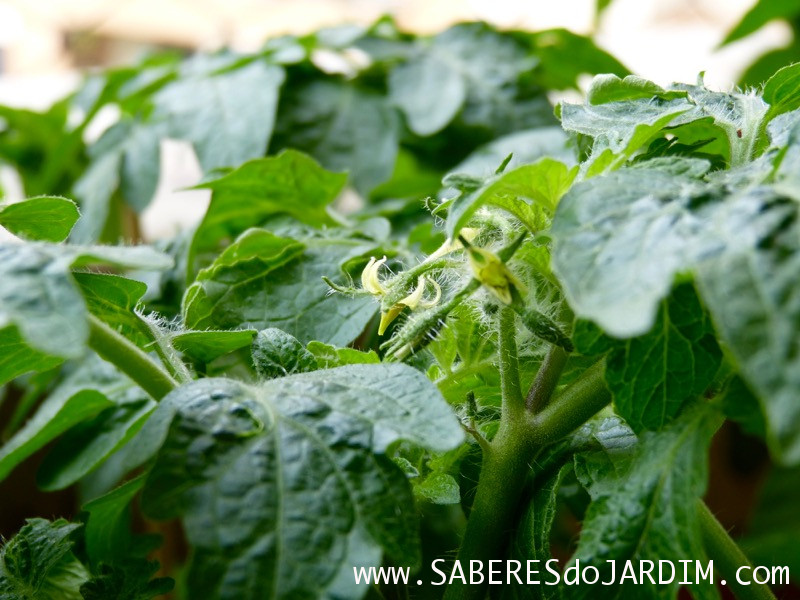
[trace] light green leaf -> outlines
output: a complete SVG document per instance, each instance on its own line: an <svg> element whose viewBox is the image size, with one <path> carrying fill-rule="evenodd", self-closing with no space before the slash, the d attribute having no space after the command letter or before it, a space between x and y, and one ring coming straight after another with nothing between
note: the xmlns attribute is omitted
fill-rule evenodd
<svg viewBox="0 0 800 600"><path fill-rule="evenodd" d="M767 118L768 120L778 115L800 108L800 62L785 67L776 72L764 85L763 94L763 99L770 106Z"/></svg>
<svg viewBox="0 0 800 600"><path fill-rule="evenodd" d="M296 338L276 328L268 328L258 332L252 343L252 356L256 371L261 378L272 379L296 373L302 373L312 371L317 368L317 359Z"/></svg>
<svg viewBox="0 0 800 600"><path fill-rule="evenodd" d="M74 202L66 198L49 196L39 196L12 203L0 204L0 224L14 234L25 239L57 242L64 241L79 217L79 212Z"/></svg>
<svg viewBox="0 0 800 600"><path fill-rule="evenodd" d="M334 346L317 341L312 341L307 344L307 349L316 359L319 368L330 368L352 364L374 364L380 362L380 358L374 350L366 352L350 348L338 348Z"/></svg>
<svg viewBox="0 0 800 600"><path fill-rule="evenodd" d="M456 236L462 227L466 226L474 213L483 206L489 205L498 207L514 215L533 232L537 232L547 227L561 197L569 188L578 172L578 167L569 168L561 162L547 158L543 158L533 164L521 166L497 176L473 193L456 201L448 216L447 230L450 236Z"/></svg>
<svg viewBox="0 0 800 600"><path fill-rule="evenodd" d="M257 331L251 329L241 330L219 330L191 331L175 335L172 339L172 345L178 350L193 359L203 363L209 363L219 357L244 347L250 346Z"/></svg>
<svg viewBox="0 0 800 600"><path fill-rule="evenodd" d="M149 349L154 342L154 337L150 328L135 311L139 303L147 290L147 285L139 281L108 274L78 272L73 274L89 310L93 314L140 347Z"/></svg>
<svg viewBox="0 0 800 600"><path fill-rule="evenodd" d="M420 373L402 364L386 365L356 365L274 379L254 388L229 380L199 379L174 391L163 400L155 417L164 442L145 484L142 501L145 512L158 519L182 515L186 533L195 550L188 577L189 593L209 598L323 597L353 553L353 532L362 531L365 548L381 548L402 564L417 564L419 557L416 515L406 477L383 453L396 439L409 439L433 450L445 451L460 444L464 438L457 420L431 383ZM348 597L358 597L365 591L354 586L352 579L346 587ZM218 509L223 508L226 517L220 520ZM369 551L373 564L380 557Z"/></svg>
<svg viewBox="0 0 800 600"><path fill-rule="evenodd" d="M613 396L617 411L635 431L660 429L675 416L688 403L701 396L712 382L721 363L722 356L708 314L704 311L691 284L684 284L675 288L669 298L662 301L653 328L644 335L625 340L619 340L603 335L600 330L584 321L577 322L573 337L577 349L584 354L608 353L606 361L605 380Z"/></svg>
<svg viewBox="0 0 800 600"><path fill-rule="evenodd" d="M0 347L2 351L0 355L0 386L29 371L45 371L57 366L64 360L60 357L49 355L31 348L20 335L18 328L14 324L0 329Z"/></svg>
<svg viewBox="0 0 800 600"><path fill-rule="evenodd" d="M196 232L192 244L192 252L214 250L222 239L235 237L247 229L260 225L269 217L278 214L288 214L302 222L315 227L334 224L327 212L327 207L337 196L346 182L346 175L326 171L312 159L296 151L288 150L277 156L251 161L218 179L200 185L212 191L211 204Z"/></svg>
<svg viewBox="0 0 800 600"><path fill-rule="evenodd" d="M669 99L681 98L686 96L685 92L669 91L648 80L635 75L629 75L621 78L613 74L601 74L594 78L585 98L589 104L596 105L627 100L660 98Z"/></svg>
<svg viewBox="0 0 800 600"><path fill-rule="evenodd" d="M621 575L620 569L625 560L667 560L678 561L688 556L698 560L704 560L705 552L699 531L697 501L706 490L708 469L708 444L721 419L706 406L700 405L692 408L662 431L643 433L637 454L627 471L622 476L614 469L595 473L600 490L594 494L583 524L577 550L572 560L599 568L601 581L608 581L610 574L608 560L617 560L617 582ZM656 587L646 581L632 588L629 583L614 586L580 585L573 592L575 598L627 598L644 594L657 598L674 598L678 587L677 578L673 584ZM697 584L692 591L701 598L719 598L713 584Z"/></svg>
<svg viewBox="0 0 800 600"><path fill-rule="evenodd" d="M244 161L264 156L274 124L279 92L285 76L282 68L257 60L234 69L217 72L202 72L182 78L162 88L153 98L154 110L151 119L155 121L166 120L169 136L192 142L205 173L220 167L240 165Z"/></svg>
<svg viewBox="0 0 800 600"><path fill-rule="evenodd" d="M79 588L89 575L86 569L73 555L74 533L81 525L69 523L62 519L52 522L37 518L28 520L19 532L0 549L0 597L4 600L82 600Z"/></svg>
<svg viewBox="0 0 800 600"><path fill-rule="evenodd" d="M447 473L439 472L433 472L421 482L414 485L414 495L434 504L446 505L451 504L459 504L461 501L461 495L458 483L453 476Z"/></svg>

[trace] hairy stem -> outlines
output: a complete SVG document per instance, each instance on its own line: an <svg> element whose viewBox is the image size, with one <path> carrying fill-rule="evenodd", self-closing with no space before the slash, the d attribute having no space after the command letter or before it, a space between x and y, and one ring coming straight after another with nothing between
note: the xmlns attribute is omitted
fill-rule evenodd
<svg viewBox="0 0 800 600"><path fill-rule="evenodd" d="M775 600L775 596L766 584L759 584L754 581L749 585L741 585L736 576L738 568L745 566L752 569L752 565L746 556L702 500L698 500L698 509L701 533L708 556L720 570L728 585L740 600ZM752 575L752 570L748 573Z"/></svg>
<svg viewBox="0 0 800 600"><path fill-rule="evenodd" d="M499 350L502 400L502 416L504 420L521 418L524 408L524 403L519 376L519 367L516 340L516 314L511 307L503 307L500 312L499 321Z"/></svg>
<svg viewBox="0 0 800 600"><path fill-rule="evenodd" d="M100 357L113 364L136 383L156 400L160 400L178 385L176 381L158 365L143 351L94 315L89 315L89 345Z"/></svg>
<svg viewBox="0 0 800 600"><path fill-rule="evenodd" d="M503 557L518 514L532 460L543 444L556 441L580 426L610 401L610 395L603 381L604 364L601 362L589 369L540 414L521 419L502 419L499 431L484 454L477 490L458 557L462 565L468 565L470 560L486 561ZM468 585L456 580L446 590L443 600L484 600L486 593L486 578L483 585ZM504 387L504 405L507 394ZM501 364L504 360L501 347ZM503 328L501 324L501 346Z"/></svg>
<svg viewBox="0 0 800 600"><path fill-rule="evenodd" d="M526 407L529 412L537 413L544 409L550 400L566 363L568 356L567 352L559 346L552 345L547 354L528 393L526 400Z"/></svg>

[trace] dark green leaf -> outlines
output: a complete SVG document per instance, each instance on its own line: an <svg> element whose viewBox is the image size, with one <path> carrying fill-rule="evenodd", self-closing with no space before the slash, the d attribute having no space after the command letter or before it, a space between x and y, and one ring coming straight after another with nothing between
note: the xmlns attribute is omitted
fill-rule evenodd
<svg viewBox="0 0 800 600"><path fill-rule="evenodd" d="M727 35L720 45L725 45L749 35L762 27L772 20L781 18L786 19L791 19L800 13L800 4L795 0L759 0L745 15L742 19Z"/></svg>
<svg viewBox="0 0 800 600"><path fill-rule="evenodd" d="M79 587L89 576L85 568L72 554L74 533L80 526L61 519L53 522L38 518L29 520L16 536L6 543L0 551L0 597L6 600L80 600Z"/></svg>
<svg viewBox="0 0 800 600"><path fill-rule="evenodd" d="M674 289L669 298L662 301L652 329L644 335L625 340L619 340L607 336L594 326L584 321L578 321L573 337L577 349L584 354L596 354L608 352L605 374L606 382L613 395L617 411L636 432L646 429L659 429L677 415L684 405L700 396L712 382L721 363L722 354L715 338L708 314L704 311L691 284L683 284Z"/></svg>
<svg viewBox="0 0 800 600"><path fill-rule="evenodd" d="M37 475L37 483L41 488L49 491L68 487L102 464L106 459L132 439L142 426L157 404L127 378L100 361L89 361L87 369L95 378L89 384L101 391L113 404L95 416L76 424L60 439L44 460Z"/></svg>
<svg viewBox="0 0 800 600"><path fill-rule="evenodd" d="M256 371L261 378L271 379L297 373L302 373L315 370L317 366L317 360L296 338L276 328L269 328L258 332L252 343L252 356Z"/></svg>
<svg viewBox="0 0 800 600"><path fill-rule="evenodd" d="M0 449L0 479L5 478L12 469L32 454L71 428L110 409L141 398L142 392L132 386L131 382L109 364L95 358L84 362L57 387L53 390L31 419L9 440ZM67 460L74 459L81 462L70 468L90 468L103 460L112 447L116 447L116 439L125 435L124 430L117 431L112 428L99 440L83 439L89 445L89 452L76 448L77 454L57 458ZM102 425L107 415L117 415L111 410L95 423Z"/></svg>
<svg viewBox="0 0 800 600"><path fill-rule="evenodd" d="M583 525L577 551L573 557L584 565L591 564L599 569L602 582L610 578L609 560L617 560L616 578L618 582L624 560L668 560L677 561L689 556L701 561L706 554L699 532L697 501L706 490L708 446L712 435L719 425L720 418L705 406L698 406L689 410L661 432L650 432L643 434L638 452L629 469L622 475L612 468L595 474L600 490L595 491ZM671 598L675 596L678 582L656 588L645 579L643 583L631 587L629 583L610 587L581 585L573 590L574 598L627 598L644 594L657 598ZM718 598L713 584L698 584L691 589L701 598Z"/></svg>
<svg viewBox="0 0 800 600"><path fill-rule="evenodd" d="M312 155L327 168L336 171L349 171L351 184L365 197L376 186L389 178L394 170L399 141L399 121L397 113L382 96L355 86L333 81L313 81L286 94L282 100L274 141L270 148L272 152L286 148L296 148Z"/></svg>
<svg viewBox="0 0 800 600"><path fill-rule="evenodd" d="M159 569L159 564L155 562L149 562L143 559L130 559L122 566L115 566L101 565L98 573L80 587L81 597L85 600L146 600L166 594L172 590L174 586L173 580L168 578L151 578Z"/></svg>
<svg viewBox="0 0 800 600"><path fill-rule="evenodd" d="M94 570L102 563L110 564L119 563L129 556L133 539L130 529L131 523L131 502L144 483L144 477L140 476L127 482L104 495L86 504L82 508L87 514L84 535L86 552Z"/></svg>
<svg viewBox="0 0 800 600"><path fill-rule="evenodd" d="M188 538L196 549L189 575L189 593L209 598L254 598L292 596L323 597L342 567L351 568L348 559L357 530L366 533L363 544L382 548L399 562L412 565L419 560L415 518L409 487L402 472L382 454L396 439L405 438L442 452L462 442L461 427L435 389L420 373L403 365L354 365L346 367L284 377L253 387L227 380L204 379L181 387L164 399L158 409L162 416L175 415L144 489L143 506L150 515L161 518L183 515ZM350 579L348 597L361 596ZM225 519L219 520L219 506L224 506Z"/></svg>
<svg viewBox="0 0 800 600"><path fill-rule="evenodd" d="M767 119L800 108L800 62L783 68L778 71L765 83L763 91L763 99L770 107Z"/></svg>
<svg viewBox="0 0 800 600"><path fill-rule="evenodd" d="M40 196L13 203L0 204L0 224L16 235L25 239L58 242L62 241L66 238L78 219L79 213L75 203L65 198L49 196Z"/></svg>

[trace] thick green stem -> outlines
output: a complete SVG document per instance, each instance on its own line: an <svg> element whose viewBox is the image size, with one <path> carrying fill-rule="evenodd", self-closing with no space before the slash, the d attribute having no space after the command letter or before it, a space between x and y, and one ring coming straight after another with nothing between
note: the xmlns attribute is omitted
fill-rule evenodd
<svg viewBox="0 0 800 600"><path fill-rule="evenodd" d="M544 409L548 403L555 389L568 357L568 353L562 348L556 345L552 345L547 354L528 393L526 400L526 407L529 412L537 413Z"/></svg>
<svg viewBox="0 0 800 600"><path fill-rule="evenodd" d="M718 568L726 582L740 600L775 600L775 597L767 585L755 583L752 579L752 565L746 556L702 500L698 500L698 510L701 534L709 558L714 561L714 567ZM750 585L742 585L737 578L737 570L741 567L750 567L751 570L747 571L747 580L751 581Z"/></svg>
<svg viewBox="0 0 800 600"><path fill-rule="evenodd" d="M516 314L511 307L502 307L499 318L499 350L502 400L502 420L521 419L525 406L521 389L516 339Z"/></svg>
<svg viewBox="0 0 800 600"><path fill-rule="evenodd" d="M604 378L605 362L600 361L587 370L557 398L539 413L531 417L529 433L536 445L545 445L559 440L582 425L603 408L611 401L611 395L605 384Z"/></svg>
<svg viewBox="0 0 800 600"><path fill-rule="evenodd" d="M159 366L144 352L139 348L95 316L89 315L90 332L89 337L89 346L102 358L113 364L129 377L156 400L160 400L178 385L174 379Z"/></svg>
<svg viewBox="0 0 800 600"><path fill-rule="evenodd" d="M530 461L533 455L533 446L519 435L515 435L509 428L502 426L488 451L484 452L483 461L479 482L463 541L458 554L462 567L468 569L471 560L479 560L487 569L489 560L503 558L505 547L512 533L530 467ZM483 585L462 584L457 578L446 590L443 600L483 600L486 595L486 578Z"/></svg>
<svg viewBox="0 0 800 600"><path fill-rule="evenodd" d="M602 362L589 369L558 398L539 414L520 419L502 418L499 431L484 454L478 487L458 557L463 567L468 568L470 560L481 560L486 567L489 560L503 558L508 541L519 513L520 505L532 460L543 444L556 441L580 426L610 401L610 395L603 381L604 366ZM464 585L457 579L446 590L443 600L483 600L486 594L486 578L483 585ZM501 366L505 362L501 348ZM504 388L504 406L507 397ZM501 341L503 328L501 323Z"/></svg>

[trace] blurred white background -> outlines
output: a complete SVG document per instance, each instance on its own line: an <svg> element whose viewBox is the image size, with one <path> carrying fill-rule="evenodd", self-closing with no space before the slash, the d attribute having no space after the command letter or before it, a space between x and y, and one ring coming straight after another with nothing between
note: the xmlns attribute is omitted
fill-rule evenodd
<svg viewBox="0 0 800 600"><path fill-rule="evenodd" d="M540 29L564 27L582 34L594 33L599 44L620 59L630 70L664 85L674 81L694 82L700 71L706 71L705 83L714 89L730 89L743 68L764 51L787 44L791 36L788 26L776 21L747 38L717 51L718 43L756 0L613 0L600 19L596 19L594 0L327 0L0 0L0 104L39 109L44 109L75 86L85 68L131 62L151 48L212 49L227 45L243 51L258 49L267 37L287 33L304 34L325 26L349 23L369 24L383 14L392 14L403 29L434 33L457 21L484 19L503 28ZM196 182L201 174L191 148L172 141L161 157L165 161L157 198L142 217L145 238L162 237L200 217L207 200L204 192L174 192Z"/></svg>

